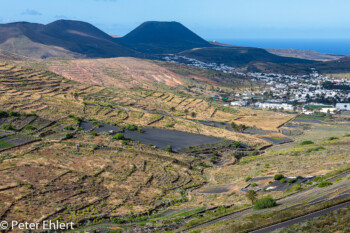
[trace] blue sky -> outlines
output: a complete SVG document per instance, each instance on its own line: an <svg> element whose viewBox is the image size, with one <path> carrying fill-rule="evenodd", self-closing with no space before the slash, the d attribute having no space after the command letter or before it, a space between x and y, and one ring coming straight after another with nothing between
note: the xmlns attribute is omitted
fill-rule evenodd
<svg viewBox="0 0 350 233"><path fill-rule="evenodd" d="M45 24L61 18L86 21L93 24L109 34L124 35L143 22L151 20L166 21L179 21L204 38L209 39L263 38L350 38L350 19L349 14L350 0L80 0L1 0L0 17L0 22L5 23L19 21L25 21L41 23Z"/></svg>

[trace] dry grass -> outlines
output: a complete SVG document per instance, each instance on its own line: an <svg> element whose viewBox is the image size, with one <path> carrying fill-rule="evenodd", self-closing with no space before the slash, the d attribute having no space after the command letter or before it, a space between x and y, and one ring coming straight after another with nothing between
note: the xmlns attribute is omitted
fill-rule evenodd
<svg viewBox="0 0 350 233"><path fill-rule="evenodd" d="M57 217L67 220L77 221L83 218L93 217L99 214L106 214L122 216L132 212L141 213L160 205L163 200L169 200L170 195L174 200L182 196L176 190L180 188L185 190L193 186L199 185L205 181L197 170L189 170L185 164L189 164L192 160L187 160L175 155L170 156L166 153L145 147L141 149L136 146L122 146L121 142L111 141L107 137L100 136L96 138L85 135L81 135L72 141L73 145L77 142L83 142L89 145L100 143L116 149L112 150L97 149L93 151L89 148L81 147L78 152L74 146L63 143L46 144L37 148L37 150L28 154L23 154L24 148L7 151L17 157L5 160L0 166L0 174L2 178L0 182L1 212L2 219L10 220L39 221L45 218L53 218ZM181 162L173 163L174 158Z"/></svg>
<svg viewBox="0 0 350 233"><path fill-rule="evenodd" d="M152 126L167 128L167 124L171 121L175 122L174 129L187 132L203 134L209 136L221 137L242 142L254 146L263 146L269 144L268 143L253 136L232 132L222 129L202 125L191 120L205 120L226 122L230 122L234 119L242 115L249 117L252 121L256 122L263 117L259 115L253 116L254 112L248 112L245 110L234 110L235 114L223 112L202 99L190 97L184 97L171 93L141 90L131 90L107 88L82 84L67 80L52 73L21 68L13 65L1 65L2 72L0 73L1 85L0 97L1 101L1 109L31 113L35 113L51 120L55 120L64 118L71 114L79 117L92 118L102 121L117 124L126 124L133 123L143 126L147 126L151 121L160 116L158 113L166 113L171 115L156 123ZM289 119L284 115L279 116L278 114L269 112L271 116L274 114L279 117L273 118L272 125L280 124L284 120ZM83 102L100 104L105 105L112 105L115 109L107 107L84 105ZM191 114L196 112L196 117L192 119ZM175 111L171 111L171 107L175 107ZM185 110L189 111L186 118Z"/></svg>
<svg viewBox="0 0 350 233"><path fill-rule="evenodd" d="M279 126L291 119L295 117L295 115L265 110L254 110L247 108L241 108L239 109L240 113L237 120L234 120L235 123L240 124L244 124L248 126L260 129L267 130L272 130L276 131L278 126Z"/></svg>

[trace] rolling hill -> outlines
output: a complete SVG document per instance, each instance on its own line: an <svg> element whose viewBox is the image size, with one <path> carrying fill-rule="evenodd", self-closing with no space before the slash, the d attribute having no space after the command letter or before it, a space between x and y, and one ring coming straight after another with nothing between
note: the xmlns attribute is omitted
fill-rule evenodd
<svg viewBox="0 0 350 233"><path fill-rule="evenodd" d="M316 51L307 50L293 49L265 49L269 52L276 55L286 57L292 57L296 58L312 60L319 61L325 61L336 60L341 58L344 56L324 53L320 53Z"/></svg>
<svg viewBox="0 0 350 233"><path fill-rule="evenodd" d="M59 20L47 25L38 24L23 22L4 24L0 25L0 48L22 55L38 58L55 57L84 57L93 58L102 57L100 58L127 56L138 56L138 53L120 44L112 37L90 24L84 22L67 20Z"/></svg>
<svg viewBox="0 0 350 233"><path fill-rule="evenodd" d="M236 66L243 66L248 64L252 62L260 62L283 63L313 63L314 61L302 59L285 57L278 56L270 53L263 49L258 48L244 47L212 47L210 48L199 48L185 51L178 53L180 55L196 59L204 62L208 62L223 63L227 65Z"/></svg>
<svg viewBox="0 0 350 233"><path fill-rule="evenodd" d="M138 27L123 37L117 40L126 46L143 53L157 54L178 53L182 51L194 48L207 47L212 47L213 45L203 39L181 24L177 22L162 22L150 21L142 24Z"/></svg>
<svg viewBox="0 0 350 233"><path fill-rule="evenodd" d="M230 46L206 41L178 22L160 22L152 21L144 23L123 37L117 37L109 35L88 23L69 20L59 20L46 25L33 23L21 22L6 24L0 24L0 49L7 52L32 58L41 58L58 57L67 59L130 57L154 59L161 59L166 54L174 54L196 59L205 62L221 64L237 67L244 71L298 73L308 72L311 66L319 68L321 72L332 73L340 72L345 73L349 71L346 58L324 62L315 62L320 58L319 54L307 54L292 50L285 51L273 50L268 51L260 48ZM332 71L333 67L337 68Z"/></svg>

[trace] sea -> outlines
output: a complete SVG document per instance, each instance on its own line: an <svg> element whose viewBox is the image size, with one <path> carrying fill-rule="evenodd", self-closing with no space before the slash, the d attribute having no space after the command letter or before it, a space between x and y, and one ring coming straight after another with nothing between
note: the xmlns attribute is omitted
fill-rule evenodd
<svg viewBox="0 0 350 233"><path fill-rule="evenodd" d="M350 55L350 38L348 39L216 39L217 42L233 45L242 46L252 47L267 48L286 49L293 48L291 49L311 50L323 53L338 55Z"/></svg>

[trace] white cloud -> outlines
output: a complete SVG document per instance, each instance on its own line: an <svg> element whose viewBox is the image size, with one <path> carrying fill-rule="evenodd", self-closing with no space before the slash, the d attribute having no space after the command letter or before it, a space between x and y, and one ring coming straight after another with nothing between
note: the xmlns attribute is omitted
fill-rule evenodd
<svg viewBox="0 0 350 233"><path fill-rule="evenodd" d="M23 13L22 11L22 15L26 15L39 16L43 14L35 10L31 9L26 9Z"/></svg>

